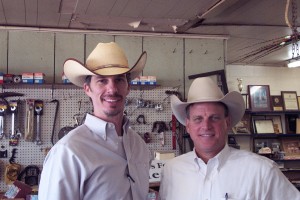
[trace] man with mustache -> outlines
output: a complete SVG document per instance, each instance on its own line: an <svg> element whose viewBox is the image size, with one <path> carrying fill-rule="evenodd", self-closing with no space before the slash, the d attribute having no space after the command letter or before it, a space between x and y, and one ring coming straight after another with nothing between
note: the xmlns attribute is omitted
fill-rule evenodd
<svg viewBox="0 0 300 200"><path fill-rule="evenodd" d="M68 79L74 84L83 88L85 93L90 99L93 105L93 113L87 115L83 124L73 130L65 136L52 147L44 162L39 189L39 200L115 200L119 199L130 200L137 200L146 199L149 188L149 165L150 161L148 148L142 138L129 127L129 121L123 113L125 106L126 97L130 91L130 81L139 75L145 66L146 60L146 52L143 52L139 59L133 67L129 69L127 59L122 49L115 43L99 43L89 56L85 65L74 59L68 59L64 64L64 72Z"/></svg>

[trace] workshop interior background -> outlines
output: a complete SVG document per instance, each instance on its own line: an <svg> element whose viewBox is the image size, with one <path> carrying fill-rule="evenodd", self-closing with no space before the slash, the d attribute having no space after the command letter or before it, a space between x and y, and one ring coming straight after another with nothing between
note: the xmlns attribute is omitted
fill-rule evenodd
<svg viewBox="0 0 300 200"><path fill-rule="evenodd" d="M45 74L45 84L6 84L2 85L2 93L16 92L25 95L5 98L7 102L14 100L18 101L18 111L15 115L16 119L14 125L23 134L16 146L10 146L8 137L12 128L12 113L7 111L1 116L4 121L4 137L0 140L1 152L7 152L7 157L1 158L0 190L4 192L7 188L4 176L6 166L11 160L21 165L23 170L27 165L37 165L41 170L46 151L58 141L58 135L63 127L73 127L77 124L76 120L80 124L86 112L91 112L91 104L81 88L66 84L62 84L63 64L66 59L72 57L84 63L88 55L99 42L106 42L115 41L124 49L128 57L130 66L132 66L143 50L148 52L148 60L142 75L157 76L157 86L151 87L133 87L128 99L125 112L132 122L132 127L144 138L145 133L149 133L148 143L152 157L155 150L171 151L178 155L183 152L183 144L174 141L171 128L172 113L170 109L170 92L183 94L190 81L182 75L184 70L187 74L196 74L208 67L212 70L224 69L224 40L175 38L127 36L92 34L21 31L0 31L0 72L7 74L20 75L27 72ZM33 140L26 140L24 136L28 105L31 100L40 100L44 103L42 113L39 117L35 111L34 134ZM38 116L41 124L41 144L37 146L37 120ZM164 140L162 144L162 135L158 129L157 124L162 123L166 125L163 131ZM201 63L203 69L199 71L199 66L195 67L195 63L199 63L199 55L203 55ZM55 115L58 108L56 120Z"/></svg>
<svg viewBox="0 0 300 200"><path fill-rule="evenodd" d="M178 155L190 150L185 143L176 143L176 149L172 143L172 132L169 128L165 133L165 146L161 145L160 135L153 128L153 122L162 121L168 125L172 118L169 102L169 96L165 91L172 91L179 92L184 99L187 95L187 91L192 81L187 76L225 69L229 91L238 90L236 78L243 78L243 85L260 84L270 85L270 91L272 95L280 94L280 91L297 91L300 95L299 81L300 69L293 69L251 66L225 66L225 58L226 38L184 38L158 37L113 35L105 34L95 34L23 31L0 31L0 73L19 75L25 72L40 72L45 74L45 84L14 85L2 85L2 92L16 92L24 94L23 96L5 98L7 101L14 100L20 100L19 111L16 116L20 130L24 133L26 118L26 103L29 99L44 100L43 113L40 117L41 121L41 145L36 145L35 141L25 141L24 137L20 138L18 146L10 146L7 138L1 138L1 151L7 151L7 158L1 158L0 175L0 190L4 192L7 188L4 179L4 170L12 155L13 148L17 149L14 160L24 168L29 165L38 165L42 170L42 165L45 155L45 151L57 142L60 129L67 126L75 126L74 116L79 118L79 123L86 112L92 111L89 100L84 94L81 88L62 84L62 67L65 59L72 57L83 63L97 43L115 41L124 49L128 57L131 67L143 50L148 52L148 58L143 75L157 77L157 87L133 88L129 96L126 111L135 128L142 137L145 132L150 132L150 141L148 145L151 150L151 154L156 150L173 151ZM9 135L11 128L11 114L8 112L2 116L4 121L4 132ZM137 106L140 99L159 105L163 108ZM237 141L243 149L252 150L248 139L241 138ZM57 104L54 100L58 100L59 105L57 118L53 132L54 119ZM146 123L140 123L136 121L138 115L143 115Z"/></svg>

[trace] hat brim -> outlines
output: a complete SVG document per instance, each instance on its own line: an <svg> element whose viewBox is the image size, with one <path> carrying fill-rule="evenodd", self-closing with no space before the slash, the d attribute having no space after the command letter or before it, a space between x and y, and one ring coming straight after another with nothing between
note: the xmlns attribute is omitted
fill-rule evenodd
<svg viewBox="0 0 300 200"><path fill-rule="evenodd" d="M186 111L186 107L191 104L195 103L214 102L221 102L225 104L228 108L229 112L229 115L231 119L231 124L232 128L234 126L240 121L244 114L245 110L245 104L243 98L238 92L234 91L227 93L223 98L215 100L211 100L186 102L182 102L176 95L172 95L171 98L171 106L173 113L176 117L179 122L185 126L186 124L186 117L187 119Z"/></svg>
<svg viewBox="0 0 300 200"><path fill-rule="evenodd" d="M64 62L64 73L65 75L69 80L71 82L75 85L80 87L84 87L83 86L86 76L93 75L101 75L105 76L114 75L125 74L129 74L131 80L139 76L139 75L143 70L145 66L147 57L147 53L143 52L133 67L131 68L116 67L106 68L99 69L93 72L88 69L84 64L77 60L72 58L68 59Z"/></svg>

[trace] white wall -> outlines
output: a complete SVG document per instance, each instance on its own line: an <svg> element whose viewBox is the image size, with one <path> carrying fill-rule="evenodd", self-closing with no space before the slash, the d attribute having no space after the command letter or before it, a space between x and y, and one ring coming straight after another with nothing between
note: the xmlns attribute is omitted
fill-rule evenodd
<svg viewBox="0 0 300 200"><path fill-rule="evenodd" d="M298 96L300 96L300 68L292 68L292 69L285 67L277 67L255 66L232 65L228 65L225 67L228 90L231 91L238 91L238 83L237 78L242 78L243 88L242 93L247 93L247 85L270 85L270 95L281 95L281 91L296 91ZM252 148L252 144L249 136L240 136L235 138L242 149L251 150Z"/></svg>
<svg viewBox="0 0 300 200"><path fill-rule="evenodd" d="M280 95L282 91L296 91L298 96L300 96L300 68L275 67L258 66L254 66L248 65L250 66L236 65L226 65L226 75L228 87L229 91L238 91L237 87L238 83L237 78L242 78L244 89L243 87L242 93L247 93L247 85L270 85L270 95Z"/></svg>

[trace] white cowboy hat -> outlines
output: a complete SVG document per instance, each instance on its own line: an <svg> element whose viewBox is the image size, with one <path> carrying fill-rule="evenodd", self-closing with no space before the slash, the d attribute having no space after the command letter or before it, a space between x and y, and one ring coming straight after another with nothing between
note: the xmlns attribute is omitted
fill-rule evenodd
<svg viewBox="0 0 300 200"><path fill-rule="evenodd" d="M177 119L181 124L186 125L186 121L185 121L187 117L186 112L186 107L191 104L195 103L210 102L222 102L228 107L229 115L231 118L231 125L234 126L240 121L244 114L245 110L245 104L242 96L239 92L233 91L228 93L224 96L222 91L212 79L208 77L199 78L195 79L190 87L188 94L187 102L180 101L178 97L174 95L171 96L171 107L173 112Z"/></svg>
<svg viewBox="0 0 300 200"><path fill-rule="evenodd" d="M75 59L71 58L66 60L64 64L64 73L67 78L74 84L82 88L85 80L86 76L91 75L102 75L106 76L111 75L116 75L129 73L130 78L131 80L137 77L141 73L144 68L146 62L147 56L146 52L143 52L134 66L131 68L128 67L128 61L126 56L123 50L114 42L108 43L99 43L91 53L88 57L86 61L86 65L83 64Z"/></svg>

